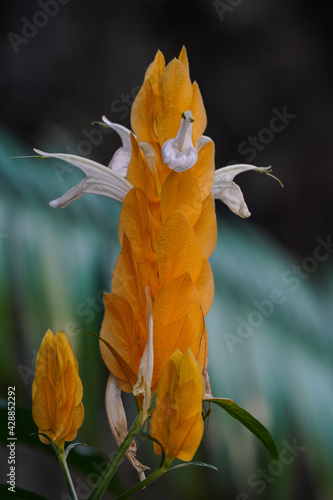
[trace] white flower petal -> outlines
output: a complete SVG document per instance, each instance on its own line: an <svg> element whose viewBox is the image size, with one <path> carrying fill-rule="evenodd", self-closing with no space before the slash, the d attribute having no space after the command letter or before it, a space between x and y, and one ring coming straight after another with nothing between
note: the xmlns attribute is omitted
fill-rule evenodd
<svg viewBox="0 0 333 500"><path fill-rule="evenodd" d="M108 167L102 165L96 162L86 158L74 155L69 154L55 153L49 153L36 149L34 149L35 152L44 157L51 158L56 158L65 161L82 170L87 176L92 175L98 174L96 173L109 175L110 171L109 171Z"/></svg>
<svg viewBox="0 0 333 500"><path fill-rule="evenodd" d="M224 167L215 171L214 179L214 183L218 181L228 182L233 180L235 176L241 173L246 171L253 170L258 171L256 172L266 173L271 171L271 167L259 167L251 165L245 164L235 164L237 165L232 165Z"/></svg>
<svg viewBox="0 0 333 500"><path fill-rule="evenodd" d="M281 181L269 173L271 171L271 167L260 167L244 164L237 164L224 167L215 171L212 192L215 198L219 199L225 203L233 212L242 217L249 217L250 213L244 200L240 187L233 182L234 177L240 173L251 170L261 173L265 173L274 178L282 185Z"/></svg>
<svg viewBox="0 0 333 500"><path fill-rule="evenodd" d="M44 157L55 158L65 161L80 169L88 176L58 199L51 202L51 206L58 208L65 207L75 200L87 193L94 194L98 194L113 198L119 201L123 201L125 197L132 187L129 182L116 172L94 161L74 155L57 153L47 153L34 148L35 152Z"/></svg>
<svg viewBox="0 0 333 500"><path fill-rule="evenodd" d="M251 215L244 200L242 192L238 185L233 182L226 182L220 181L217 183L214 182L212 192L215 198L219 199L225 203L233 212L243 218L249 217Z"/></svg>
<svg viewBox="0 0 333 500"><path fill-rule="evenodd" d="M212 141L209 137L202 135L196 142L195 149L196 147L197 152L198 152L207 144Z"/></svg>
<svg viewBox="0 0 333 500"><path fill-rule="evenodd" d="M71 202L76 200L83 196L85 194L84 187L84 181L87 179L84 179L81 181L75 186L66 192L65 194L58 198L49 202L49 205L54 208L61 209L59 208L64 208L70 204Z"/></svg>
<svg viewBox="0 0 333 500"><path fill-rule="evenodd" d="M184 171L192 167L197 161L198 153L192 142L192 133L193 119L191 111L187 110L182 116L181 124L178 132L175 138L169 140L164 143L161 150L163 159L163 163L167 163L168 167L178 172Z"/></svg>
<svg viewBox="0 0 333 500"><path fill-rule="evenodd" d="M123 201L124 197L123 191L116 186L105 182L104 180L97 177L84 177L77 185L72 188L59 198L54 200L49 203L53 208L64 208L74 201L80 198L85 194L96 194L106 196L115 199L119 201Z"/></svg>
<svg viewBox="0 0 333 500"><path fill-rule="evenodd" d="M103 122L117 132L121 139L123 148L128 152L131 153L131 130L130 130L123 126L115 123L110 122L104 115L102 118Z"/></svg>
<svg viewBox="0 0 333 500"><path fill-rule="evenodd" d="M108 167L121 176L125 178L127 175L128 166L131 158L131 153L127 151L127 150L123 148L119 148L114 154L108 166Z"/></svg>
<svg viewBox="0 0 333 500"><path fill-rule="evenodd" d="M198 154L195 148L192 146L183 151L180 152L174 144L174 139L170 139L162 146L163 163L166 163L170 169L172 169L177 172L181 172L186 170L192 167L197 162Z"/></svg>
<svg viewBox="0 0 333 500"><path fill-rule="evenodd" d="M114 123L110 122L104 115L102 119L104 123L117 132L120 137L122 141L122 147L118 149L114 155L109 163L108 167L123 177L127 177L127 171L128 167L131 157L131 131L125 127L121 125Z"/></svg>

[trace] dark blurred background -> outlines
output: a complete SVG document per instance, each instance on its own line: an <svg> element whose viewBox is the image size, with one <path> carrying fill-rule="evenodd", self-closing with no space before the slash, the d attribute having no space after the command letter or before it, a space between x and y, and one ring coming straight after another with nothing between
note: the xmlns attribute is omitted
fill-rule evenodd
<svg viewBox="0 0 333 500"><path fill-rule="evenodd" d="M130 128L130 108L146 69L159 48L169 62L186 45L192 80L198 80L209 120L206 133L216 144L216 169L233 162L273 167L273 173L285 183L283 189L273 179L250 172L236 177L252 215L247 221L239 219L218 202L219 240L212 262L216 286L216 299L207 319L210 338L210 371L215 395L233 398L251 411L269 427L281 452L295 441L303 448L291 463L274 466L256 442L226 415L213 414L196 458L217 465L220 472L200 470L171 473L137 498L221 498L240 500L259 499L309 499L328 500L332 498L332 381L332 282L333 272L331 238L333 107L332 76L332 5L304 1L242 0L210 1L87 0L13 1L0 5L1 105L0 126L0 245L1 397L6 398L7 386L16 384L18 403L29 409L34 357L46 328L67 328L78 356L85 387L86 422L79 437L106 455L116 448L109 435L103 408L103 393L107 374L101 362L95 340L75 330L76 326L98 332L103 312L101 300L103 290L109 289L112 268L119 252L117 222L120 206L110 199L87 196L59 213L47 205L83 177L62 162L5 159L12 156L33 154L32 147L54 152L71 152L107 164L120 142L115 133L107 133L91 122L103 116ZM50 481L63 482L55 462L41 462L43 449L33 450L23 443L18 450L19 470L17 485L45 494L46 498L61 498L63 485L50 491ZM252 314L277 288L287 299L259 317ZM136 477L125 463L119 475L124 482L133 484ZM150 443L140 443L144 460L151 465ZM240 317L249 325L247 338L239 336ZM320 261L315 249L324 240L320 256L325 255ZM6 449L2 448L0 456L6 466ZM36 466L32 466L28 453L34 453Z"/></svg>

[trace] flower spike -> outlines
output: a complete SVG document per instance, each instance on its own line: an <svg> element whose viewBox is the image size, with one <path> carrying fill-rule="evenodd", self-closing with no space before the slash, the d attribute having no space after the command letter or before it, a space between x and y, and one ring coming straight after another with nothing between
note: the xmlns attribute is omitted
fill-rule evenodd
<svg viewBox="0 0 333 500"><path fill-rule="evenodd" d="M99 125L113 129L120 137L122 143L107 166L71 154L51 153L35 150L40 156L66 161L84 172L85 176L79 183L49 205L61 209L88 192L111 197L123 203L119 219L119 239L121 251L114 269L110 293L104 294L105 313L100 333L101 356L110 372L106 390L106 410L111 430L119 447L90 496L91 500L99 500L121 460L125 455L138 472L142 483L124 493L120 498L127 498L166 472L174 458L191 461L203 436L204 422L211 409L203 414L202 401L217 404L252 431L275 454L268 432L245 411L229 400L213 398L207 370L208 342L205 318L212 304L214 293L214 279L208 260L214 250L218 238L214 198L223 201L239 217L249 217L250 213L240 188L233 180L237 174L250 170L270 175L270 167L239 164L215 170L215 144L205 133L207 118L199 87L196 82L191 82L187 55L184 47L179 57L166 64L160 51L146 71L144 82L133 103L131 114L131 127L134 132L103 117ZM44 340L43 355L38 354L36 376L33 388L33 414L38 427L49 438L63 446L65 440L73 439L83 419L82 388L75 361L69 370L62 370L60 360L56 384L52 383L52 370L45 371L46 362L56 350L52 345L52 335L50 331ZM136 458L135 438L143 424L145 429L149 426L156 454L162 454L162 466L145 480L144 467ZM134 394L139 413L128 432L121 391ZM72 412L74 418L62 419L52 413L66 399L67 416ZM61 352L73 361L67 343ZM55 405L49 405L53 391L58 398Z"/></svg>

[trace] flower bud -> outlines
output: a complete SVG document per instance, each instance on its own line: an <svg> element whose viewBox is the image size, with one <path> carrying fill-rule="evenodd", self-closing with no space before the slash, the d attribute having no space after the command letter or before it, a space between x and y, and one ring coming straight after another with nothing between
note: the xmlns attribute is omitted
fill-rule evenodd
<svg viewBox="0 0 333 500"><path fill-rule="evenodd" d="M82 384L79 375L78 363L72 349L67 334L61 331L54 334L48 329L43 339L36 360L35 378L32 387L32 396L33 400L32 411L33 418L39 429L39 433L46 434L59 449L63 448L65 441L71 441L77 436L77 430L82 424L84 417L84 409L81 401L83 393ZM40 440L47 445L49 441L40 434Z"/></svg>
<svg viewBox="0 0 333 500"><path fill-rule="evenodd" d="M204 393L203 379L196 361L191 351L188 347L183 356L178 348L169 358L158 384L156 406L153 411L150 423L151 436L158 441L162 446L169 462L176 457L185 461L189 461L193 458L202 438L204 427L202 415L202 401ZM162 450L158 444L154 442L155 453L160 454Z"/></svg>

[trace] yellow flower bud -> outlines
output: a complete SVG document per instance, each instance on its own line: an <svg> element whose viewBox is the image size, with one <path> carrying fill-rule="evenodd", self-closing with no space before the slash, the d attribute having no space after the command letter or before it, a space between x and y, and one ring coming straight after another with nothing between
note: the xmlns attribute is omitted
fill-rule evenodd
<svg viewBox="0 0 333 500"><path fill-rule="evenodd" d="M71 441L77 436L77 430L82 424L84 417L84 409L81 401L83 393L82 384L79 375L79 367L66 333L61 331L54 334L48 329L43 339L36 360L35 378L32 387L32 396L33 400L32 411L33 418L40 432L47 435L59 449L63 448L65 441ZM50 442L41 435L40 440L46 444Z"/></svg>
<svg viewBox="0 0 333 500"><path fill-rule="evenodd" d="M202 401L204 393L204 387L203 378L191 350L188 347L183 356L178 349L172 354L165 367L158 383L156 406L153 411L150 423L151 436L162 445L169 462L176 457L184 461L191 461L200 443L203 433L204 427L202 415ZM161 454L161 447L154 442L155 454Z"/></svg>

